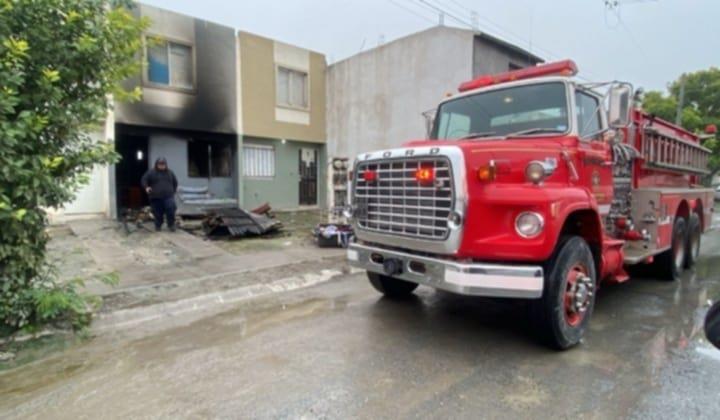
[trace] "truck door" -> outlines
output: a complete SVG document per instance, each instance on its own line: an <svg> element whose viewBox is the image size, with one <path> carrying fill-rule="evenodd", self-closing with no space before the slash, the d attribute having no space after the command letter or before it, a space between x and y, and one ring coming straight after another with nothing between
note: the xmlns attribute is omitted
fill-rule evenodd
<svg viewBox="0 0 720 420"><path fill-rule="evenodd" d="M600 99L596 96L578 89L575 94L575 102L578 131L581 139L579 148L580 154L580 183L588 187L597 201L602 219L609 212L613 197L612 157L610 145L602 140L603 117L601 113L604 112Z"/></svg>

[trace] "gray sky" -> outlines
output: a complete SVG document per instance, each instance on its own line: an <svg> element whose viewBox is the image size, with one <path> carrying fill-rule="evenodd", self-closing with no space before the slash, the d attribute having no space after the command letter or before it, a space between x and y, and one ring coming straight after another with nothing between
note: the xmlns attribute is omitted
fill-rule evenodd
<svg viewBox="0 0 720 420"><path fill-rule="evenodd" d="M595 80L621 79L649 89L664 89L667 83L682 73L720 65L720 0L620 0L621 6L615 11L607 11L602 0L263 0L222 1L218 0L142 0L146 3L216 22L325 53L330 63L373 47L383 38L386 42L437 24L438 17L426 3L433 3L471 24L471 10L477 11L480 30L506 39L547 59L573 58L578 64L583 77ZM446 15L446 25L464 26Z"/></svg>

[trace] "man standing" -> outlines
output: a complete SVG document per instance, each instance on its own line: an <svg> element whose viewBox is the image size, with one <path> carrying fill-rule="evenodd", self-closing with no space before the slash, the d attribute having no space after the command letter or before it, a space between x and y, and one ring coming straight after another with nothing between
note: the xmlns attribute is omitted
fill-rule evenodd
<svg viewBox="0 0 720 420"><path fill-rule="evenodd" d="M147 171L143 176L141 182L142 186L149 197L155 221L155 230L160 232L163 220L166 216L168 229L172 232L175 232L175 219L176 205L174 197L178 184L175 174L169 169L165 158L159 157L155 162L154 168Z"/></svg>

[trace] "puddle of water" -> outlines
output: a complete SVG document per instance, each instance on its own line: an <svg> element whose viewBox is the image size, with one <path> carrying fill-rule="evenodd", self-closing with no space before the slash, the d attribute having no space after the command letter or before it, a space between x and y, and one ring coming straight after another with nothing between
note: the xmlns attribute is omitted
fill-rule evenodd
<svg viewBox="0 0 720 420"><path fill-rule="evenodd" d="M698 353L704 356L712 359L718 361L720 361L720 350L717 349L712 347L698 346L697 346L695 350Z"/></svg>

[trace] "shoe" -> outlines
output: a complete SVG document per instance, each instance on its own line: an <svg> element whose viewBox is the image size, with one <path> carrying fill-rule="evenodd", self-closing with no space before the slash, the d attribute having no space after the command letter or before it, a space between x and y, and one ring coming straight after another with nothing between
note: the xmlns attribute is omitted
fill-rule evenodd
<svg viewBox="0 0 720 420"><path fill-rule="evenodd" d="M176 230L175 226L170 226L169 229L170 232L176 232Z"/></svg>
<svg viewBox="0 0 720 420"><path fill-rule="evenodd" d="M161 231L161 227L160 226L156 226L155 229L156 232L160 232Z"/></svg>

